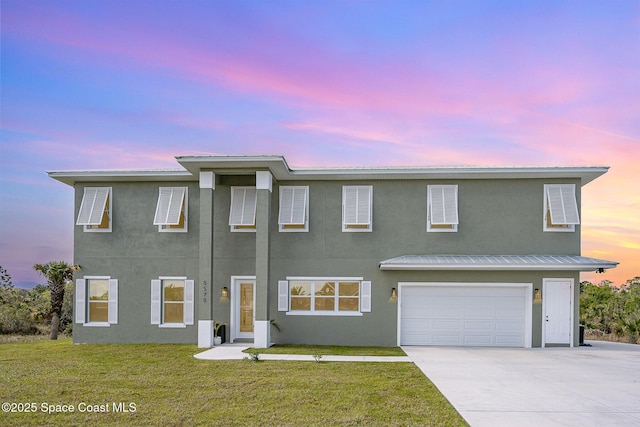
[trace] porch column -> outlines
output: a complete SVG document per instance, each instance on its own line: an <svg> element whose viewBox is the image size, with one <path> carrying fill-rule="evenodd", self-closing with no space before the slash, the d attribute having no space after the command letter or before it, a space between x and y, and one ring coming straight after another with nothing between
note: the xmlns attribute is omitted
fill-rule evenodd
<svg viewBox="0 0 640 427"><path fill-rule="evenodd" d="M209 348L213 346L213 323L212 308L213 296L212 291L213 269L213 202L215 186L215 173L208 171L201 171L199 177L200 199L199 250L199 280L196 284L196 294L199 298L197 315L198 323L198 348Z"/></svg>
<svg viewBox="0 0 640 427"><path fill-rule="evenodd" d="M254 342L254 346L258 348L265 348L271 346L270 339L269 288L270 276L270 225L271 203L272 183L273 179L270 171L256 171L256 178L257 199L256 214L256 284L255 307Z"/></svg>

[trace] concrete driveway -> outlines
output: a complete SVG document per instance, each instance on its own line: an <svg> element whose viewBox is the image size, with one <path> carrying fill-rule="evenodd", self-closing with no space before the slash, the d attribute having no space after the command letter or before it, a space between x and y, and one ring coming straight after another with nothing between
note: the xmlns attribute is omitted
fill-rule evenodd
<svg viewBox="0 0 640 427"><path fill-rule="evenodd" d="M433 382L471 426L537 426L640 426L640 345L590 341L591 347L529 349L441 347L403 347L404 351Z"/></svg>

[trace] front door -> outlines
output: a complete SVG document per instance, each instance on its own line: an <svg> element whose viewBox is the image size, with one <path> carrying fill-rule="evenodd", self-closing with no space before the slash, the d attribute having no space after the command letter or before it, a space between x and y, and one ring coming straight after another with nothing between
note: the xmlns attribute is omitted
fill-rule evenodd
<svg viewBox="0 0 640 427"><path fill-rule="evenodd" d="M234 281L234 291L232 295L232 303L234 307L233 325L232 328L234 333L232 338L254 338L255 296L255 278L236 278Z"/></svg>
<svg viewBox="0 0 640 427"><path fill-rule="evenodd" d="M543 316L544 344L568 344L572 346L573 342L573 280L569 279L545 279L543 285Z"/></svg>

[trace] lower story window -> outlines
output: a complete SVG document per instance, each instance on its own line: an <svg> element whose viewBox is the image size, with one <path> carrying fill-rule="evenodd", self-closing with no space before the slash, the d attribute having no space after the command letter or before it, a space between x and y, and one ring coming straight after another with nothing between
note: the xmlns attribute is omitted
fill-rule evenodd
<svg viewBox="0 0 640 427"><path fill-rule="evenodd" d="M162 323L183 323L184 315L184 296L185 280L173 280L162 280L162 298L163 302L162 313Z"/></svg>
<svg viewBox="0 0 640 427"><path fill-rule="evenodd" d="M184 277L162 277L157 280L151 280L151 324L156 324L162 327L184 327L187 325L192 325L194 321L194 280L188 280Z"/></svg>
<svg viewBox="0 0 640 427"><path fill-rule="evenodd" d="M107 326L118 323L118 280L100 276L101 277L86 277L76 281L75 309L76 319L76 323L81 323L87 326Z"/></svg>
<svg viewBox="0 0 640 427"><path fill-rule="evenodd" d="M364 282L359 278L336 279L332 278L291 278L290 280L279 282L279 311L288 311L292 314L341 315L358 315L362 312L370 310L370 282Z"/></svg>
<svg viewBox="0 0 640 427"><path fill-rule="evenodd" d="M89 279L87 282L89 297L88 314L89 322L108 322L108 310L109 288L109 279Z"/></svg>

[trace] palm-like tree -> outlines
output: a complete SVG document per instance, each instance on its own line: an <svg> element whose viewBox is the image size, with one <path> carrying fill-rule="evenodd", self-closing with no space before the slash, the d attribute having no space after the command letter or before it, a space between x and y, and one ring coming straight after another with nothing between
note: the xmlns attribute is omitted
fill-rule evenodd
<svg viewBox="0 0 640 427"><path fill-rule="evenodd" d="M58 335L58 331L64 296L65 284L73 279L73 271L81 269L79 266L70 265L62 261L53 261L46 264L38 264L34 265L34 269L43 275L47 280L51 295L51 323L52 325L50 337L51 340L56 340Z"/></svg>

